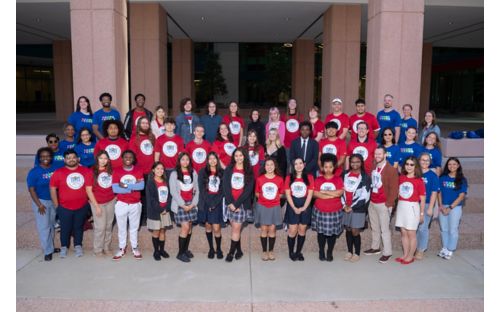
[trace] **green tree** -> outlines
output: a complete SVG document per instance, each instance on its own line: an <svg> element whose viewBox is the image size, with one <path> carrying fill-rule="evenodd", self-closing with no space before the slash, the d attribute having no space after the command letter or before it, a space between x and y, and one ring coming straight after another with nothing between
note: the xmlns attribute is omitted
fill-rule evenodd
<svg viewBox="0 0 500 312"><path fill-rule="evenodd" d="M223 95L227 94L227 87L222 72L222 68L219 62L219 55L211 51L206 55L206 60L204 72L200 75L199 90L199 97L198 102L205 103L219 95L223 96Z"/></svg>

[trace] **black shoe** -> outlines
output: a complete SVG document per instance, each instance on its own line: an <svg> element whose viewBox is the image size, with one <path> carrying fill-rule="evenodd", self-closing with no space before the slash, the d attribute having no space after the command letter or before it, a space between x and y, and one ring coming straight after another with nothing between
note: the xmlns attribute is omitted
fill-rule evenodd
<svg viewBox="0 0 500 312"><path fill-rule="evenodd" d="M223 254L222 250L218 250L216 251L217 257L217 259L223 259Z"/></svg>
<svg viewBox="0 0 500 312"><path fill-rule="evenodd" d="M215 255L215 251L212 249L210 249L208 253L208 258L210 259L214 259Z"/></svg>
<svg viewBox="0 0 500 312"><path fill-rule="evenodd" d="M289 258L293 261L297 261L297 254L293 253L289 253Z"/></svg>
<svg viewBox="0 0 500 312"><path fill-rule="evenodd" d="M326 259L324 253L320 253L319 256L319 260L321 261L325 261Z"/></svg>
<svg viewBox="0 0 500 312"><path fill-rule="evenodd" d="M237 251L234 257L237 261L238 260L242 258L244 254L242 253L244 252Z"/></svg>
<svg viewBox="0 0 500 312"><path fill-rule="evenodd" d="M47 261L51 261L52 259L52 253L50 254L48 254L44 256L44 260Z"/></svg>
<svg viewBox="0 0 500 312"><path fill-rule="evenodd" d="M333 256L332 255L328 255L326 258L326 261L331 262L333 261Z"/></svg>
<svg viewBox="0 0 500 312"><path fill-rule="evenodd" d="M169 258L169 255L165 250L161 250L158 252L161 257L165 258Z"/></svg>
<svg viewBox="0 0 500 312"><path fill-rule="evenodd" d="M159 252L155 251L153 254L153 258L157 261L160 261L161 260L161 256Z"/></svg>
<svg viewBox="0 0 500 312"><path fill-rule="evenodd" d="M303 254L302 253L298 253L296 256L297 260L300 261L304 261L305 260Z"/></svg>
<svg viewBox="0 0 500 312"><path fill-rule="evenodd" d="M54 253L59 253L61 249L59 248L54 248L53 254Z"/></svg>
<svg viewBox="0 0 500 312"><path fill-rule="evenodd" d="M226 258L225 259L226 262L232 262L233 260L233 255L231 254L227 254Z"/></svg>
<svg viewBox="0 0 500 312"><path fill-rule="evenodd" d="M191 261L190 258L189 259L185 253L182 254L178 254L176 258L181 261L184 262L189 262Z"/></svg>
<svg viewBox="0 0 500 312"><path fill-rule="evenodd" d="M190 250L186 250L185 253L186 256L190 259L194 257L194 256Z"/></svg>

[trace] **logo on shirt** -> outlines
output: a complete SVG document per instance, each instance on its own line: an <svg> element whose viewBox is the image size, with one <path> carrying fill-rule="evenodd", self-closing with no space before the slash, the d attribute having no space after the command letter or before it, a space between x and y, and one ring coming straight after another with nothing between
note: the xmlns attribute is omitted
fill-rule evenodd
<svg viewBox="0 0 500 312"><path fill-rule="evenodd" d="M239 134L241 129L241 125L240 123L236 121L232 121L229 125L230 130L233 135L237 135Z"/></svg>
<svg viewBox="0 0 500 312"><path fill-rule="evenodd" d="M200 164L204 163L207 157L207 154L204 148L199 147L194 150L192 154L193 161L199 164Z"/></svg>
<svg viewBox="0 0 500 312"><path fill-rule="evenodd" d="M83 153L86 154L93 154L94 152L94 148L85 148L84 150L83 148Z"/></svg>
<svg viewBox="0 0 500 312"><path fill-rule="evenodd" d="M455 189L455 182L447 181L443 181L443 186L444 188Z"/></svg>
<svg viewBox="0 0 500 312"><path fill-rule="evenodd" d="M333 144L328 144L323 147L322 152L324 154L331 154L336 155L337 153L337 149L335 145Z"/></svg>
<svg viewBox="0 0 500 312"><path fill-rule="evenodd" d="M369 153L368 154L368 150L363 146L358 146L353 150L353 154L359 154L364 158L362 159L366 161L367 158Z"/></svg>
<svg viewBox="0 0 500 312"><path fill-rule="evenodd" d="M414 190L413 184L409 182L403 182L399 187L399 194L402 198L406 199L410 198L413 194Z"/></svg>
<svg viewBox="0 0 500 312"><path fill-rule="evenodd" d="M145 155L152 155L153 151L153 146L149 140L143 140L140 144L140 148L141 152Z"/></svg>
<svg viewBox="0 0 500 312"><path fill-rule="evenodd" d="M111 160L115 160L119 158L121 154L121 150L119 146L114 144L110 144L112 145L108 145L105 149L108 154L109 154Z"/></svg>
<svg viewBox="0 0 500 312"><path fill-rule="evenodd" d="M334 122L337 124L339 131L341 128L341 121L340 120L335 118L335 119L330 120Z"/></svg>
<svg viewBox="0 0 500 312"><path fill-rule="evenodd" d="M405 122L400 124L401 128L408 128L408 124Z"/></svg>
<svg viewBox="0 0 500 312"><path fill-rule="evenodd" d="M208 188L209 192L213 193L217 193L219 190L220 183L220 179L218 176L212 175L209 178L208 184Z"/></svg>
<svg viewBox="0 0 500 312"><path fill-rule="evenodd" d="M42 174L42 179L46 180L50 180L50 179L54 172L50 172Z"/></svg>
<svg viewBox="0 0 500 312"><path fill-rule="evenodd" d="M236 190L239 190L243 189L244 185L244 175L241 173L233 173L232 177L231 178L231 187Z"/></svg>
<svg viewBox="0 0 500 312"><path fill-rule="evenodd" d="M278 192L278 186L274 183L270 182L266 182L262 187L262 189L263 197L268 200L272 200L275 199Z"/></svg>
<svg viewBox="0 0 500 312"><path fill-rule="evenodd" d="M301 182L293 182L290 187L292 196L298 198L302 198L306 196L307 187L306 187L305 183L300 181Z"/></svg>
<svg viewBox="0 0 500 312"><path fill-rule="evenodd" d="M104 121L115 120L114 116L110 115L111 116L102 116L101 119L104 123Z"/></svg>
<svg viewBox="0 0 500 312"><path fill-rule="evenodd" d="M336 188L334 184L330 182L326 182L324 183L320 186L320 190L323 191L332 191L336 190Z"/></svg>
<svg viewBox="0 0 500 312"><path fill-rule="evenodd" d="M125 174L127 175L122 176L120 180L120 182L127 185L131 184L135 184L136 182L137 181L135 176L130 174Z"/></svg>
<svg viewBox="0 0 500 312"><path fill-rule="evenodd" d="M400 149L401 153L408 154L413 154L414 152L413 148L402 148Z"/></svg>
<svg viewBox="0 0 500 312"><path fill-rule="evenodd" d="M64 159L63 155L54 155L54 161L56 161L63 162L64 160Z"/></svg>
<svg viewBox="0 0 500 312"><path fill-rule="evenodd" d="M347 191L352 193L353 192L356 190L358 182L358 178L354 177L347 177L344 181L344 186L346 190Z"/></svg>
<svg viewBox="0 0 500 312"><path fill-rule="evenodd" d="M177 145L175 142L169 141L165 143L164 142L162 149L164 154L168 157L174 157L177 153L178 150Z"/></svg>
<svg viewBox="0 0 500 312"><path fill-rule="evenodd" d="M386 115L381 115L380 117L379 115L379 120L384 121L389 121L391 120L390 116Z"/></svg>
<svg viewBox="0 0 500 312"><path fill-rule="evenodd" d="M81 188L84 184L84 178L82 174L77 172L76 173L72 173L67 176L66 181L68 187L74 190L77 190Z"/></svg>
<svg viewBox="0 0 500 312"><path fill-rule="evenodd" d="M161 186L158 188L159 202L162 203L166 203L168 198L168 193L169 191L167 186Z"/></svg>
<svg viewBox="0 0 500 312"><path fill-rule="evenodd" d="M98 185L102 188L110 188L112 185L112 177L107 172L103 172L99 174L97 179Z"/></svg>
<svg viewBox="0 0 500 312"><path fill-rule="evenodd" d="M233 143L229 142L224 144L224 151L225 151L227 155L232 156L233 153L236 148L236 147Z"/></svg>
<svg viewBox="0 0 500 312"><path fill-rule="evenodd" d="M93 122L92 118L86 118L82 117L81 119L81 123L86 123L91 124Z"/></svg>
<svg viewBox="0 0 500 312"><path fill-rule="evenodd" d="M180 187L181 191L190 191L192 190L194 185L193 185L191 176L189 175L183 175L183 181L184 182L180 183Z"/></svg>
<svg viewBox="0 0 500 312"><path fill-rule="evenodd" d="M428 184L428 180L427 177L422 177L423 180L426 185Z"/></svg>
<svg viewBox="0 0 500 312"><path fill-rule="evenodd" d="M257 165L259 161L259 156L257 152L256 154L256 152L252 150L253 151L249 151L249 156L251 164L251 166L253 166Z"/></svg>
<svg viewBox="0 0 500 312"><path fill-rule="evenodd" d="M295 119L289 119L286 123L286 128L289 132L293 133L298 131L299 129L299 122Z"/></svg>
<svg viewBox="0 0 500 312"><path fill-rule="evenodd" d="M352 128L353 130L356 134L358 133L357 128L358 124L361 122L363 122L363 120L359 119L360 120L356 120L353 124Z"/></svg>

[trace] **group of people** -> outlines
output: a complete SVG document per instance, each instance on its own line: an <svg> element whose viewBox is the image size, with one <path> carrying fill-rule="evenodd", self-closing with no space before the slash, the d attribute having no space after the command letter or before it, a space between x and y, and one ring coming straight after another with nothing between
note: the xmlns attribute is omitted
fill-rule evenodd
<svg viewBox="0 0 500 312"><path fill-rule="evenodd" d="M245 122L235 101L229 102L229 113L221 117L217 112L217 103L209 101L206 113L201 118L192 112L193 106L189 97L181 100L181 112L175 119L167 116L164 107L158 106L153 113L145 108L145 95L135 95L135 107L127 113L123 124L118 111L111 107L112 95L104 92L100 97L102 108L93 114L88 98L81 96L64 129L64 141L55 134L47 135L47 146L37 150L34 168L28 174L27 181L41 244L47 261L58 251L61 258L67 257L72 235L75 256L82 256L83 227L90 208L94 222L93 252L97 255L113 255L113 260L120 260L127 252L127 225L132 254L137 260L142 258L137 239L140 224L151 230L154 260L170 257L165 248L165 232L175 222L179 227L177 259L188 263L193 256L189 246L194 224L204 225L208 246L208 258L223 259L221 230L228 222L231 227L230 248L225 258L228 263L243 256L240 238L243 224L249 221L259 228L263 261L275 260L274 249L277 229L287 228L289 258L294 261L304 261L302 252L308 227L317 232L320 261L332 261L336 239L345 231L348 252L343 260L357 262L361 254L361 232L370 224L372 237L371 248L364 251L365 256L383 253L378 262L385 263L392 257L390 219L396 209L395 225L401 229L403 256L394 259L404 265L423 258L428 245L430 221L438 216L443 247L438 255L450 260L458 244L458 228L467 186L459 159L451 156L443 167L439 141L440 131L432 111L427 112L421 125L411 116L411 104L403 104L403 117L392 108L393 96L384 96L384 108L375 116L367 112L363 98L355 101L356 113L350 117L342 111L342 100L337 98L331 102L331 110L323 123L318 107L311 107L306 118L298 111L296 100L290 98L284 115L275 106L269 110L269 121L264 124L257 109L252 110L245 135ZM54 248L54 227L56 214L60 221L61 249ZM118 250L112 253L111 236L114 219L118 228Z"/></svg>

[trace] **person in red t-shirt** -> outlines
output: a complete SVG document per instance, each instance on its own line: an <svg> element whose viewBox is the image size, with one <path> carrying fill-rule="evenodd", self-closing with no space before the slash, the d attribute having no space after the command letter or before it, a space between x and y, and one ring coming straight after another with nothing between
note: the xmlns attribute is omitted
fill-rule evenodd
<svg viewBox="0 0 500 312"><path fill-rule="evenodd" d="M114 217L114 211L116 202L116 198L112 188L112 168L108 153L104 150L101 150L96 157L93 169L93 186L92 190L97 202L99 205L90 204L93 217L94 237L93 247L95 256L100 256L104 254L111 254L112 225Z"/></svg>
<svg viewBox="0 0 500 312"><path fill-rule="evenodd" d="M117 195L117 201L115 208L116 223L118 228L119 249L112 260L119 260L126 254L127 224L127 220L129 225L129 233L132 250L135 259L139 260L143 258L138 247L138 230L140 223L140 219L142 207L141 200L141 191L144 187L143 171L134 165L136 160L134 152L130 150L126 150L122 156L123 162L123 166L119 168L115 168L112 177L112 186L113 190Z"/></svg>
<svg viewBox="0 0 500 312"><path fill-rule="evenodd" d="M309 111L309 120L312 126L312 133L311 138L315 139L318 142L323 138L324 134L324 123L321 121L320 116L320 111L318 107L317 106L313 106Z"/></svg>
<svg viewBox="0 0 500 312"><path fill-rule="evenodd" d="M348 157L345 166L347 170L349 167L349 156L356 154L360 154L363 158L366 172L371 172L373 164L373 160L374 152L378 144L373 140L368 139L368 125L364 122L360 122L357 126L358 132L358 136L357 140L351 140L348 145L347 152Z"/></svg>
<svg viewBox="0 0 500 312"><path fill-rule="evenodd" d="M426 195L425 184L422 178L422 173L416 157L410 155L404 162L399 180L399 199L397 207L396 222L394 225L401 228L403 251L403 256L395 260L403 264L409 264L414 262L414 254L417 246L416 233L419 224L423 223L424 219L424 214Z"/></svg>
<svg viewBox="0 0 500 312"><path fill-rule="evenodd" d="M259 177L260 168L264 161L265 154L263 146L259 144L257 137L257 132L254 130L249 130L247 134L247 141L244 147L247 151L250 159L250 161L255 177Z"/></svg>
<svg viewBox="0 0 500 312"><path fill-rule="evenodd" d="M201 124L197 124L194 129L194 139L186 145L186 150L192 160L192 164L193 168L197 173L206 166L207 158L208 153L211 151L211 144L207 141L203 139L205 132L204 126Z"/></svg>
<svg viewBox="0 0 500 312"><path fill-rule="evenodd" d="M377 118L372 114L366 111L366 107L364 99L357 99L355 103L356 107L356 114L354 114L349 118L351 138L351 141L355 141L357 138L357 127L358 123L362 121L366 122L370 131L369 137L373 140L377 138L380 127L378 123Z"/></svg>
<svg viewBox="0 0 500 312"><path fill-rule="evenodd" d="M344 186L341 178L334 175L334 171L337 160L335 155L329 154L324 154L321 158L321 165L323 169L323 175L317 178L315 182L315 187L314 196L316 199L314 205L311 226L313 230L317 231L317 237L319 249L319 257L320 261L333 261L333 251L336 239L342 232L342 205L341 198L344 192ZM328 245L326 255L324 250L326 242Z"/></svg>
<svg viewBox="0 0 500 312"><path fill-rule="evenodd" d="M92 173L88 168L79 165L77 153L72 148L64 152L64 162L65 166L55 171L50 180L50 193L51 199L57 209L57 213L61 224L60 236L61 244L60 258L65 258L70 244L71 235L73 235L74 241L75 255L79 257L83 256L82 242L83 240L83 227L87 216L89 199L95 206L99 206L92 192Z"/></svg>
<svg viewBox="0 0 500 312"><path fill-rule="evenodd" d="M289 227L287 240L289 251L289 256L292 261L305 261L301 252L304 244L307 227L310 223L311 219L311 209L310 205L312 200L314 188L314 179L312 175L305 172L305 161L300 157L293 160L293 165L291 169L291 174L287 176L284 184L284 188L287 200L287 204L284 221ZM297 243L297 248L294 253L295 240L298 234Z"/></svg>
<svg viewBox="0 0 500 312"><path fill-rule="evenodd" d="M299 128L300 122L304 119L302 115L298 112L297 103L295 99L292 98L288 100L287 113L281 116L281 120L285 123L285 138L283 144L287 150L287 156L291 145L292 141L300 136ZM262 144L265 142L259 142Z"/></svg>
<svg viewBox="0 0 500 312"><path fill-rule="evenodd" d="M218 128L217 136L212 146L212 150L217 154L221 162L222 169L226 169L226 167L230 164L232 155L236 148L237 148L233 140L233 137L229 130L228 125L224 123L221 123Z"/></svg>
<svg viewBox="0 0 500 312"><path fill-rule="evenodd" d="M242 146L243 142L243 130L245 127L245 123L243 118L239 115L238 110L238 105L236 101L231 101L229 105L229 114L224 116L222 121L228 126L231 134L233 135L234 143L237 147Z"/></svg>
<svg viewBox="0 0 500 312"><path fill-rule="evenodd" d="M184 145L183 140L180 136L175 134L174 131L176 127L175 120L171 117L166 119L165 123L165 127L166 133L157 138L154 147L154 162L161 161L168 173L174 170L179 153L184 151Z"/></svg>
<svg viewBox="0 0 500 312"><path fill-rule="evenodd" d="M276 237L276 228L282 225L281 214L280 198L283 193L283 178L278 175L277 162L272 158L267 158L261 171L261 175L257 179L255 187L255 194L257 198L257 202L255 208L255 226L261 229L260 238L263 251L262 260L264 261L276 259L273 253Z"/></svg>
<svg viewBox="0 0 500 312"><path fill-rule="evenodd" d="M325 126L329 121L334 121L337 125L338 133L338 137L343 140L345 140L349 129L349 116L342 112L342 100L338 98L332 99L331 109L331 113L326 116L325 121Z"/></svg>
<svg viewBox="0 0 500 312"><path fill-rule="evenodd" d="M103 123L103 127L105 135L103 139L99 140L96 144L94 150L94 155L96 155L102 150L106 150L110 158L113 169L117 168L122 166L122 154L128 147L128 142L122 137L123 131L123 126L121 121L114 120L110 120Z"/></svg>
<svg viewBox="0 0 500 312"><path fill-rule="evenodd" d="M337 157L338 161L334 174L341 177L347 153L346 144L344 140L337 137L338 125L335 121L331 121L326 124L326 133L327 137L319 142L318 165L322 171L320 159L322 154L332 154Z"/></svg>

